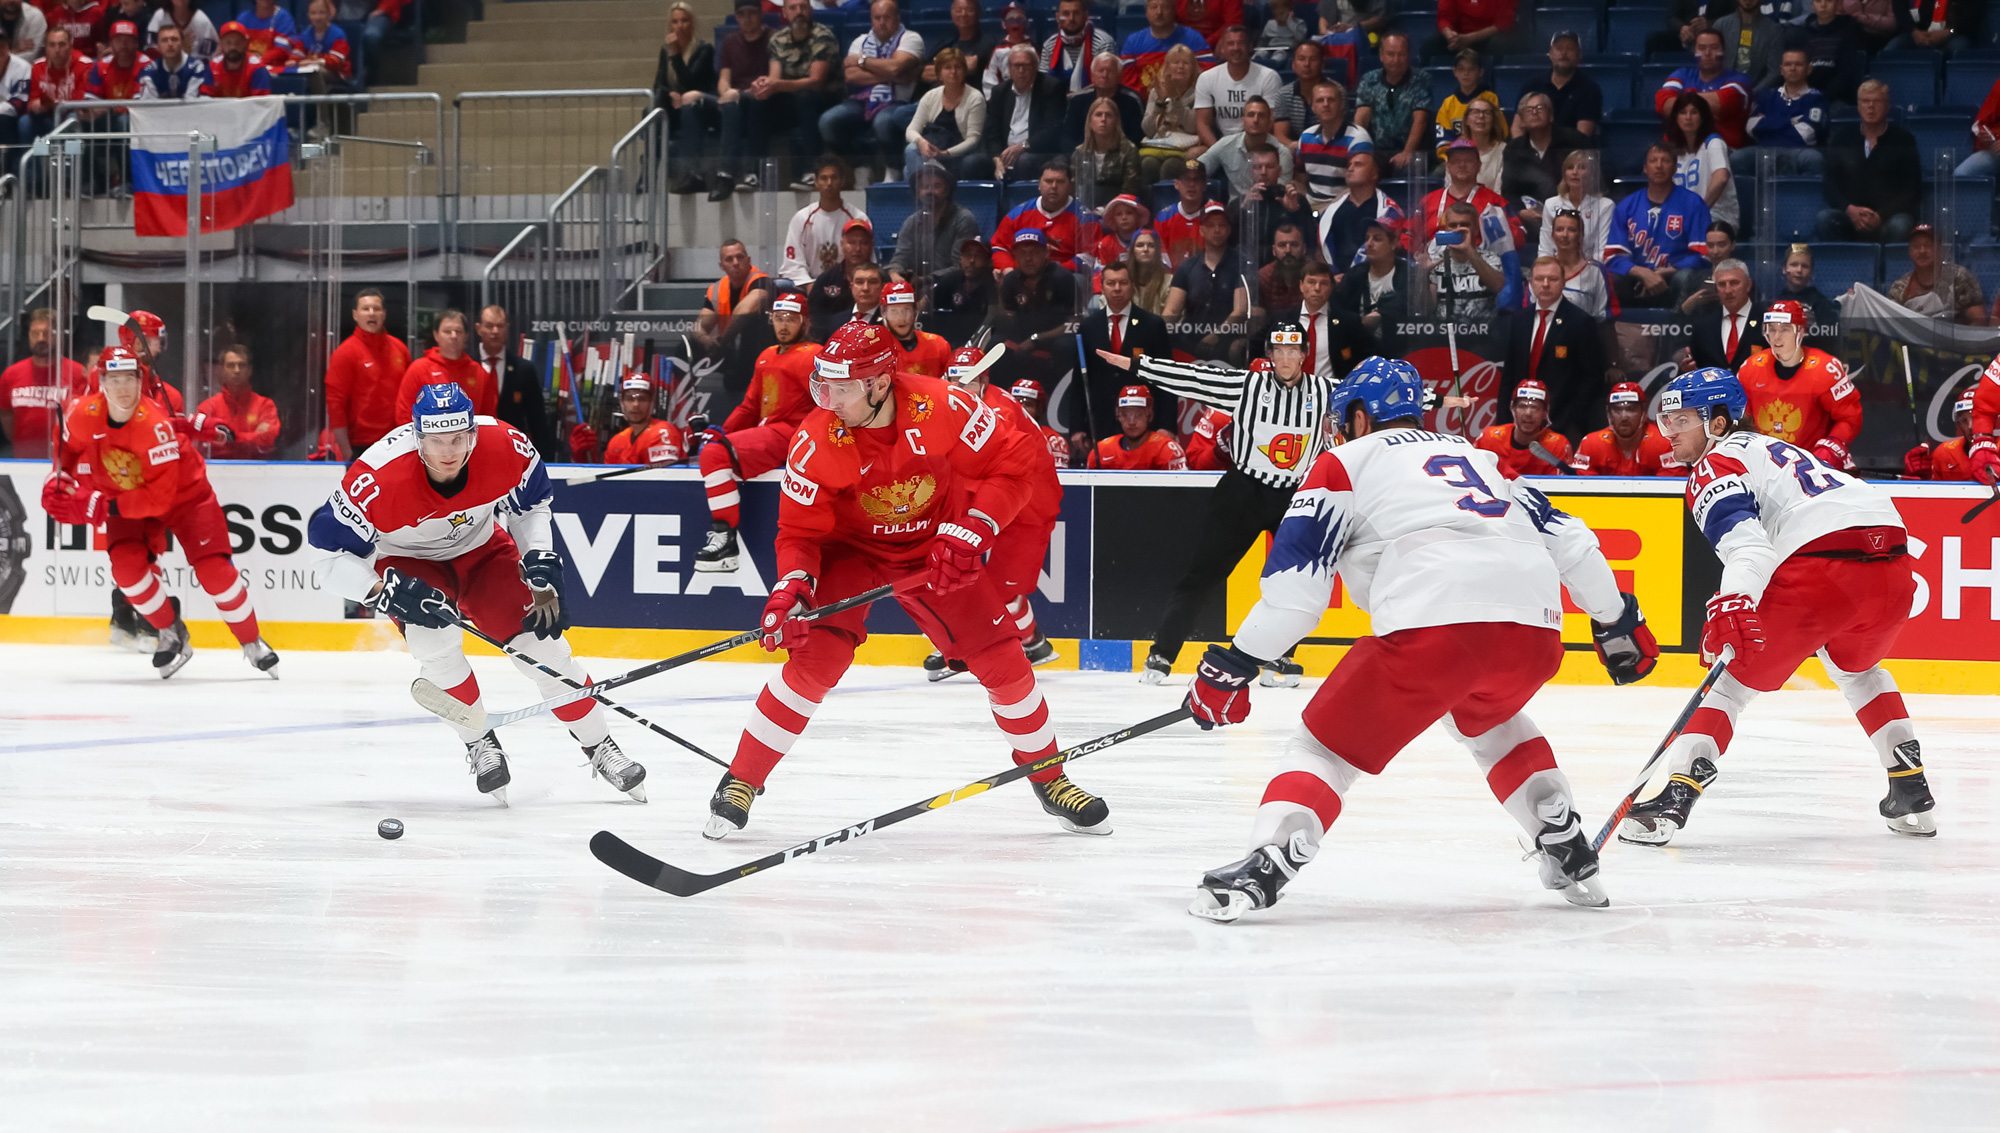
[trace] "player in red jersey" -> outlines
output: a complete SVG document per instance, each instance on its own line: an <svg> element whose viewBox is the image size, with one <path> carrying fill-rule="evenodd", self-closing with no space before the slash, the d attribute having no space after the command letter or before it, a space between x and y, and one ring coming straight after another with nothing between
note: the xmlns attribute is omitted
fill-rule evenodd
<svg viewBox="0 0 2000 1133"><path fill-rule="evenodd" d="M649 376L639 371L627 369L620 382L618 401L627 426L615 432L604 450L603 464L626 464L667 465L679 463L687 452L684 432L669 420L653 416L657 398L657 387ZM586 424L579 424L569 435L572 454L577 463L590 463L598 441L597 433Z"/></svg>
<svg viewBox="0 0 2000 1133"><path fill-rule="evenodd" d="M805 417L790 447L782 484L775 552L780 579L766 604L762 624L766 650L789 649L789 658L760 695L731 765L711 800L705 836L718 839L746 825L755 793L804 730L818 706L851 664L858 645L866 639L865 607L813 622L800 618L816 604L844 598L888 582L923 583L896 600L948 659L962 660L987 691L995 720L1013 747L1016 764L1032 763L1057 752L1054 729L1031 667L982 558L1028 506L1040 454L1017 438L995 410L940 380L892 372L895 354L883 327L851 322L836 331L816 360L811 390L817 408ZM1057 765L1029 776L1043 808L1072 832L1110 833L1107 805L1073 784Z"/></svg>
<svg viewBox="0 0 2000 1133"><path fill-rule="evenodd" d="M1972 423L1974 411L1974 390L1968 389L1960 393L1954 404L1953 417L1958 436L1933 448L1927 443L1921 443L1909 450L1905 457L1905 479L1942 481L1968 481L1974 479L1966 448L1973 440Z"/></svg>
<svg viewBox="0 0 2000 1133"><path fill-rule="evenodd" d="M1199 471L1223 471L1232 467L1225 434L1232 423L1231 414L1189 398L1180 400L1180 423L1183 427L1177 439L1185 452L1188 469ZM1250 369L1274 370L1268 357L1251 361Z"/></svg>
<svg viewBox="0 0 2000 1133"><path fill-rule="evenodd" d="M696 571L731 572L738 568L739 483L782 466L793 434L813 405L807 382L820 346L806 340L805 304L799 294L787 291L771 301L770 324L777 342L759 354L743 402L718 425L703 430L697 448L711 519L710 532L693 565Z"/></svg>
<svg viewBox="0 0 2000 1133"><path fill-rule="evenodd" d="M138 361L121 348L110 348L98 390L80 399L66 414L60 471L48 479L42 496L45 510L60 523L104 525L113 580L158 636L152 663L162 678L171 677L193 657L186 626L170 604L155 557L167 549L169 535L177 540L196 576L254 667L275 677L278 657L259 636L257 619L244 582L230 556L231 535L199 454L183 442L164 406L143 397Z"/></svg>
<svg viewBox="0 0 2000 1133"><path fill-rule="evenodd" d="M1841 361L1824 351L1803 346L1809 317L1803 305L1794 300L1779 300L1764 313L1763 328L1770 349L1755 353L1736 373L1749 399L1749 412L1758 432L1811 451L1815 457L1837 469L1852 470L1854 466L1847 447L1862 428L1862 402Z"/></svg>
<svg viewBox="0 0 2000 1133"><path fill-rule="evenodd" d="M1637 383L1625 382L1613 386L1608 398L1607 412L1609 428L1584 436L1570 464L1578 473L1586 475L1644 476L1685 476L1687 467L1673 454L1671 444L1645 418L1642 389Z"/></svg>
<svg viewBox="0 0 2000 1133"><path fill-rule="evenodd" d="M1099 441L1089 454L1087 468L1117 470L1187 470L1186 453L1170 433L1152 429L1153 399L1150 387L1143 385L1131 385L1120 388L1115 414L1121 429L1120 435Z"/></svg>
<svg viewBox="0 0 2000 1133"><path fill-rule="evenodd" d="M916 329L917 297L912 284L899 280L885 286L882 299L882 323L890 330L897 352L896 371L943 378L951 362L953 349L940 335Z"/></svg>
<svg viewBox="0 0 2000 1133"><path fill-rule="evenodd" d="M1499 456L1501 472L1511 479L1526 475L1560 475L1559 465L1569 463L1572 447L1564 436L1546 427L1548 419L1548 392L1544 383L1530 378L1515 388L1512 402L1513 424L1492 426L1485 430L1474 445ZM1548 456L1538 455L1534 450L1538 445Z"/></svg>
<svg viewBox="0 0 2000 1133"><path fill-rule="evenodd" d="M1985 370L1973 391L1973 403L1966 449L1968 466L1973 479L1990 485L2000 483L2000 440L1996 440L1996 426L2000 424L2000 357L1997 357Z"/></svg>
<svg viewBox="0 0 2000 1133"><path fill-rule="evenodd" d="M589 683L563 635L570 619L561 555L553 549L550 480L531 441L511 426L476 414L464 388L448 382L427 386L419 392L410 423L393 430L361 455L307 525L307 540L320 555L315 565L328 590L394 617L424 678L463 704L478 705L480 687L463 653L464 622L579 683ZM593 773L636 802L644 802L645 768L627 759L609 733L603 706L588 698L553 710L583 749ZM504 806L511 774L496 735L446 721L461 741L478 790ZM513 664L548 698L569 690L561 680L516 657Z"/></svg>
<svg viewBox="0 0 2000 1133"><path fill-rule="evenodd" d="M1045 397L1041 384L1035 380L1024 378L1015 382L1010 392L1043 437L1047 449L1056 468L1065 470L1071 466L1071 452L1068 440L1062 433L1046 424L1044 407Z"/></svg>

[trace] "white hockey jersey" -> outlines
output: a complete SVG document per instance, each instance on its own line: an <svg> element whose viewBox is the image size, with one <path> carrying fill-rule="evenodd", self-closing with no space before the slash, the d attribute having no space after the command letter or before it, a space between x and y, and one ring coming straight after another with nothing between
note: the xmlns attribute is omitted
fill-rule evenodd
<svg viewBox="0 0 2000 1133"><path fill-rule="evenodd" d="M1887 496L1865 482L1830 467L1799 446L1753 432L1735 432L1721 439L1691 470L1685 494L1695 522L1724 563L1719 594L1743 594L1758 601L1779 565L1802 547L1829 534L1851 528L1904 527L1900 514Z"/></svg>
<svg viewBox="0 0 2000 1133"><path fill-rule="evenodd" d="M1562 618L1561 588L1566 585L1577 605L1599 621L1614 622L1623 612L1623 597L1590 529L1557 509L1536 489L1502 475L1495 455L1475 448L1465 438L1406 428L1373 432L1321 456L1291 502L1265 566L1261 598L1234 637L1237 647L1258 658L1277 658L1313 630L1328 607L1337 571L1357 605L1368 612L1377 637L1416 627L1483 622L1508 622L1559 630Z"/></svg>

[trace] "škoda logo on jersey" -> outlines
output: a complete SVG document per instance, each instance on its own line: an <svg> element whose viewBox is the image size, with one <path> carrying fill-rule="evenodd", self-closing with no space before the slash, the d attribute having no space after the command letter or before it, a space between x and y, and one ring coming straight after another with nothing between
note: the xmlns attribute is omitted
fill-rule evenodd
<svg viewBox="0 0 2000 1133"><path fill-rule="evenodd" d="M904 523L923 515L933 503L937 487L935 479L926 473L905 480L868 489L865 493L858 494L857 501L862 510L872 518L883 523Z"/></svg>

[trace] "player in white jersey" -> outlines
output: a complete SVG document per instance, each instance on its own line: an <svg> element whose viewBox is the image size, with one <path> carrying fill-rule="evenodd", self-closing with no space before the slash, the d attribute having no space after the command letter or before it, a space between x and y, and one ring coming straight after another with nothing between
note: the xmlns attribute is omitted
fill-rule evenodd
<svg viewBox="0 0 2000 1133"><path fill-rule="evenodd" d="M581 683L589 679L562 636L569 614L562 596L563 564L550 535L552 486L531 442L513 427L474 413L471 401L458 384L425 385L413 406L413 421L377 441L348 471L341 486L308 522L308 540L320 553L319 572L332 592L384 612L398 621L422 676L468 705L479 702L479 685L463 653L462 619L492 637ZM608 731L602 706L585 699L555 711L584 749L593 771L633 800L644 802L644 768L626 758ZM460 737L479 790L505 806L510 773L497 737L447 722ZM561 681L516 658L515 665L549 698L567 690Z"/></svg>
<svg viewBox="0 0 2000 1133"><path fill-rule="evenodd" d="M1893 832L1930 837L1936 829L1918 741L1892 677L1880 667L1911 612L1916 583L1906 554L1907 533L1894 503L1877 489L1824 463L1805 449L1756 432L1744 386L1727 368L1703 368L1675 378L1661 394L1659 425L1678 458L1692 465L1686 491L1693 518L1724 563L1720 587L1708 603L1701 647L1706 661L1730 647L1735 653L1667 754L1672 778L1658 795L1634 806L1618 829L1621 841L1663 845L1685 826L1694 802L1717 775L1715 763L1729 746L1738 713L1759 693L1778 690L1806 659L1816 654L1856 714L1888 776L1888 793L1878 807Z"/></svg>
<svg viewBox="0 0 2000 1133"><path fill-rule="evenodd" d="M1440 717L1471 752L1495 796L1531 839L1543 883L1579 906L1609 903L1593 879L1599 866L1548 743L1521 708L1561 665L1562 586L1597 624L1600 657L1620 684L1649 673L1659 652L1632 596L1621 593L1590 529L1557 509L1537 490L1502 476L1496 457L1462 438L1423 430L1424 387L1410 363L1376 357L1365 360L1332 395L1330 409L1350 440L1317 460L1279 527L1262 579L1262 595L1229 645L1210 647L1188 701L1202 727L1239 722L1248 715L1248 687L1263 659L1279 656L1313 630L1328 607L1336 575L1371 617L1373 634L1357 642L1315 693L1286 749L1288 767L1270 782L1257 813L1247 858L1205 874L1190 912L1222 922L1276 902L1281 888L1313 857L1360 773L1379 774L1396 754Z"/></svg>

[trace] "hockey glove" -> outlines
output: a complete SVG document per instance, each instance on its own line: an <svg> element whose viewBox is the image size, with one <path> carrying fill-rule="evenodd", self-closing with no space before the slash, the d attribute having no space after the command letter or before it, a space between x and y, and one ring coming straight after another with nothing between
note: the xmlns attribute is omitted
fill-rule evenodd
<svg viewBox="0 0 2000 1133"><path fill-rule="evenodd" d="M2000 482L2000 446L1992 435L1973 439L1967 447L1968 462L1971 475L1977 481L1991 485Z"/></svg>
<svg viewBox="0 0 2000 1133"><path fill-rule="evenodd" d="M1733 646L1737 658L1743 658L1761 650L1765 641L1764 631L1754 602L1744 594L1717 594L1708 601L1701 642L1702 660L1705 665L1712 665L1725 646Z"/></svg>
<svg viewBox="0 0 2000 1133"><path fill-rule="evenodd" d="M577 463L590 463L599 441L597 432L587 424L578 424L571 430L568 440L573 461Z"/></svg>
<svg viewBox="0 0 2000 1133"><path fill-rule="evenodd" d="M947 522L940 525L930 548L926 582L932 590L941 595L971 585L982 567L982 556L991 544L992 536L976 527Z"/></svg>
<svg viewBox="0 0 2000 1133"><path fill-rule="evenodd" d="M522 555L522 574L530 589L532 605L524 617L523 628L531 631L540 639L552 639L560 636L570 625L568 608L562 592L563 562L560 554L552 550L529 550Z"/></svg>
<svg viewBox="0 0 2000 1133"><path fill-rule="evenodd" d="M222 420L197 412L191 421L194 439L211 445L232 443L235 439L234 431Z"/></svg>
<svg viewBox="0 0 2000 1133"><path fill-rule="evenodd" d="M1815 458L1835 469L1844 471L1851 470L1854 466L1846 446L1830 437L1817 442L1812 451Z"/></svg>
<svg viewBox="0 0 2000 1133"><path fill-rule="evenodd" d="M774 652L780 649L795 649L803 644L812 624L800 617L813 608L814 580L802 571L794 571L779 582L768 598L760 624L763 633L762 644L767 651Z"/></svg>
<svg viewBox="0 0 2000 1133"><path fill-rule="evenodd" d="M68 473L57 473L45 481L42 497L43 506L48 515L59 523L91 525L102 523L110 514L110 499L103 491L94 489L85 491L74 477Z"/></svg>
<svg viewBox="0 0 2000 1133"><path fill-rule="evenodd" d="M384 569L381 587L367 604L407 626L411 625L434 629L444 629L456 624L458 612L444 593L422 579L404 573L392 567Z"/></svg>
<svg viewBox="0 0 2000 1133"><path fill-rule="evenodd" d="M1596 652L1615 685L1626 685L1644 678L1656 667L1660 651L1633 594L1622 594L1625 609L1614 623L1592 622Z"/></svg>
<svg viewBox="0 0 2000 1133"><path fill-rule="evenodd" d="M1905 479L1927 480L1932 478L1933 460L1931 447L1928 443L1920 443L1907 452L1904 459Z"/></svg>
<svg viewBox="0 0 2000 1133"><path fill-rule="evenodd" d="M1250 709L1248 687L1259 671L1260 662L1232 646L1211 645L1204 655L1186 703L1198 728L1208 730L1218 725L1236 724L1246 719Z"/></svg>

